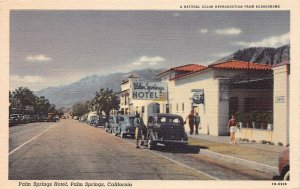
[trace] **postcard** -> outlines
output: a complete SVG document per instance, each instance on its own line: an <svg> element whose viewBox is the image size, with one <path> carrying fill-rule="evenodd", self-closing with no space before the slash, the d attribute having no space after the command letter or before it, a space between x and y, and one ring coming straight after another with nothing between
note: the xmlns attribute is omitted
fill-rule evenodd
<svg viewBox="0 0 300 189"><path fill-rule="evenodd" d="M299 3L294 1L202 1L198 0L158 1L133 0L125 3L119 0L107 1L42 1L0 1L1 23L1 99L1 187L9 189L124 188L264 188L300 188L299 164L299 71L299 26Z"/></svg>

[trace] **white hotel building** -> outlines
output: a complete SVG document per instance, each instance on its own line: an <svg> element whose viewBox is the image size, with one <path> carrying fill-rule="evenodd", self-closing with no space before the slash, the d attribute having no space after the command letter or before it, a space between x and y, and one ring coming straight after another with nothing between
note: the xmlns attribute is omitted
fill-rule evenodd
<svg viewBox="0 0 300 189"><path fill-rule="evenodd" d="M201 118L201 128L200 133L217 136L227 135L227 122L231 114L239 115L243 115L244 125L236 134L238 138L256 141L258 142L265 141L281 145L285 145L289 143L289 123L288 119L289 115L289 64L281 64L274 67L267 65L238 61L229 61L205 66L195 64L191 64L172 68L157 75L161 78L162 86L166 86L167 93L164 98L151 99L135 98L132 95L133 91L133 82L139 81L138 77L134 76L129 77L128 80L122 81L120 94L121 104L120 111L126 114L140 113L146 121L148 115L158 112L163 113L171 113L181 115L185 119L192 109L199 114ZM272 115L271 119L267 120L273 122L272 126L267 126L267 122L266 118L259 120L260 116ZM256 119L256 124L252 125L252 120ZM187 124L185 129L188 130ZM245 120L248 122L246 125Z"/></svg>

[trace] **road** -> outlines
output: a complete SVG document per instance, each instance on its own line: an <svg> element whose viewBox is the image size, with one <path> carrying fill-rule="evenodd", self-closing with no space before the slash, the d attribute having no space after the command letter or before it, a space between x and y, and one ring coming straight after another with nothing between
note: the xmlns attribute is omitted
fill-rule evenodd
<svg viewBox="0 0 300 189"><path fill-rule="evenodd" d="M10 127L9 146L10 151L9 158L9 179L16 180L104 180L217 180L256 180L267 179L268 177L258 173L252 172L236 165L232 170L231 165L227 165L210 160L206 157L199 154L201 147L196 146L192 146L180 151L176 149L164 147L151 151L146 148L136 150L133 139L122 139L105 132L102 128L95 128L74 120L67 119L54 123L34 123L18 126Z"/></svg>

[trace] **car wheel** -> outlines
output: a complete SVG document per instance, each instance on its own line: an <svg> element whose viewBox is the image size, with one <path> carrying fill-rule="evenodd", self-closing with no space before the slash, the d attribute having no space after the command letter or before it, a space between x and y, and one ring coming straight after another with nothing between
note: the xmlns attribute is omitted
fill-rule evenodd
<svg viewBox="0 0 300 189"><path fill-rule="evenodd" d="M283 179L283 180L287 180L285 181L290 180L290 171L289 170L284 174Z"/></svg>
<svg viewBox="0 0 300 189"><path fill-rule="evenodd" d="M118 135L115 131L114 129L113 131L113 135L116 136Z"/></svg>
<svg viewBox="0 0 300 189"><path fill-rule="evenodd" d="M152 150L154 149L154 146L153 141L150 137L147 142L148 146L149 149Z"/></svg>
<svg viewBox="0 0 300 189"><path fill-rule="evenodd" d="M122 138L126 137L125 136L123 132L121 130L120 137Z"/></svg>

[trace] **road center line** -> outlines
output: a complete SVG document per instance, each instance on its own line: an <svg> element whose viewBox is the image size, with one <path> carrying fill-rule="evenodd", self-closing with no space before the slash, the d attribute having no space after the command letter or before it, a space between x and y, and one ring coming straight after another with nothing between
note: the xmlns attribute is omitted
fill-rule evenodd
<svg viewBox="0 0 300 189"><path fill-rule="evenodd" d="M163 158L170 160L170 161L179 165L195 171L206 176L211 178L215 180L221 180L215 177L205 173L201 171L194 168L188 166L184 164L174 160L170 158L160 154L151 150L144 148L145 149L152 153L157 155ZM136 145L128 140L125 140L118 137L120 140L125 141L125 142L134 146ZM110 133L104 132L108 134Z"/></svg>
<svg viewBox="0 0 300 189"><path fill-rule="evenodd" d="M59 123L57 123L53 125L44 131L35 136L21 145L10 152L9 153L10 156L12 154L27 144L41 135L46 132L53 127Z"/></svg>

